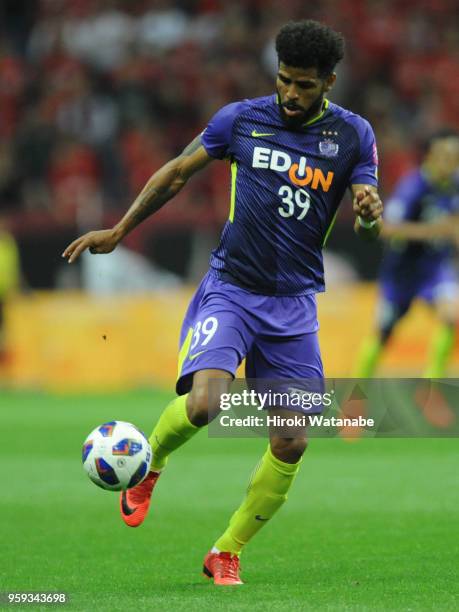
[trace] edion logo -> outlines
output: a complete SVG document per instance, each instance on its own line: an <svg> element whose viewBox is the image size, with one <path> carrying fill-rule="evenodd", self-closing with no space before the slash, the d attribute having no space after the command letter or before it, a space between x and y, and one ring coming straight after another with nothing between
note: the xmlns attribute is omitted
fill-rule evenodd
<svg viewBox="0 0 459 612"><path fill-rule="evenodd" d="M328 171L326 178L321 169L311 167L306 165L306 157L301 156L298 163L292 163L291 156L284 152L263 147L255 147L253 153L252 167L257 168L270 169L281 172L287 172L292 183L299 186L305 186L310 185L311 189L316 189L320 188L327 193L334 179L334 172Z"/></svg>

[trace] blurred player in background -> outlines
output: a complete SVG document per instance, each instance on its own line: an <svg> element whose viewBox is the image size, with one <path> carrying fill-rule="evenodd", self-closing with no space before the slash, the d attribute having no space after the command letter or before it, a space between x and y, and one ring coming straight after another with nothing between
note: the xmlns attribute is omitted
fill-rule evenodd
<svg viewBox="0 0 459 612"><path fill-rule="evenodd" d="M239 365L245 357L247 378L270 379L323 379L323 368L318 344L315 293L324 290L322 246L347 188L352 189L356 233L375 239L380 232L382 205L377 192L377 155L373 132L367 121L325 99L336 79L334 68L343 56L344 42L341 35L315 21L305 21L286 24L275 39L279 63L276 94L229 104L216 113L204 131L176 158L156 172L121 221L113 229L87 233L68 246L63 254L72 263L87 248L93 253L110 253L127 233L171 199L194 174L215 159L231 160L232 188L229 217L216 250L212 253L209 270L191 302L182 327L177 390L179 396L164 410L150 438L153 450L152 471L143 483L121 495L121 514L127 525L134 527L142 523L149 507L152 490L171 453L182 445L219 413L219 402L209 397L209 381L219 379L221 392L227 392ZM230 525L204 559L204 572L218 584L241 584L238 559L243 547L280 508L297 473L306 444L306 434L292 439L271 435L269 448L258 465L243 503L231 518Z"/></svg>
<svg viewBox="0 0 459 612"><path fill-rule="evenodd" d="M459 135L452 130L444 129L433 135L426 144L426 151L422 165L402 178L385 207L385 223L381 236L388 241L382 264L380 282L380 300L378 310L377 335L364 344L355 373L356 377L372 377L382 353L396 325L409 310L414 300L418 297L431 305L442 324L434 340L425 374L426 378L439 378L445 375L448 359L452 352L459 315L459 288L453 260L454 244L458 242L459 230Z"/></svg>
<svg viewBox="0 0 459 612"><path fill-rule="evenodd" d="M15 240L13 236L8 230L5 221L0 217L0 374L6 362L7 357L4 333L4 313L6 301L13 292L18 290L20 282L20 274L19 251Z"/></svg>

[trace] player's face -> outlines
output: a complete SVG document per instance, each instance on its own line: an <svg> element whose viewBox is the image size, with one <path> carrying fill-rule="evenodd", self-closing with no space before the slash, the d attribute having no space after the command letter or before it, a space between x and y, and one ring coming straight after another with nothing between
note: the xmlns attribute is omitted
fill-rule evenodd
<svg viewBox="0 0 459 612"><path fill-rule="evenodd" d="M280 62L277 77L276 85L280 103L280 110L282 118L286 124L292 127L300 127L320 112L323 102L324 94L331 89L336 79L336 75L334 73L325 78L320 78L316 68L300 68L290 67Z"/></svg>
<svg viewBox="0 0 459 612"><path fill-rule="evenodd" d="M450 181L459 171L459 139L455 137L447 137L449 138L440 139L434 142L427 157L427 164L434 179L438 181Z"/></svg>

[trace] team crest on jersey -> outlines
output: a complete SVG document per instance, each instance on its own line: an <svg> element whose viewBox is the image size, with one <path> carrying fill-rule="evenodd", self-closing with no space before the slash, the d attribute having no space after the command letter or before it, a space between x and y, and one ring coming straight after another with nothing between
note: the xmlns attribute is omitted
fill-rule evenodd
<svg viewBox="0 0 459 612"><path fill-rule="evenodd" d="M327 157L332 158L337 156L339 151L339 145L335 142L329 138L327 138L319 142L319 149L320 153Z"/></svg>

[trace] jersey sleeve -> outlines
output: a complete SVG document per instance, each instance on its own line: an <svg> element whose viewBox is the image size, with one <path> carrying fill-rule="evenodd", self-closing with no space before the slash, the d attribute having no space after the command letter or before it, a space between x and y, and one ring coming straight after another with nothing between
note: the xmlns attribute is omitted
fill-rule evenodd
<svg viewBox="0 0 459 612"><path fill-rule="evenodd" d="M388 222L394 224L416 219L417 218L419 201L422 194L422 182L418 172L411 173L403 177L396 186L392 194L385 204L384 211L384 219Z"/></svg>
<svg viewBox="0 0 459 612"><path fill-rule="evenodd" d="M360 117L360 121L355 125L359 137L360 145L360 155L357 163L354 167L350 179L349 184L366 184L376 186L378 185L378 158L376 142L373 130L368 122Z"/></svg>
<svg viewBox="0 0 459 612"><path fill-rule="evenodd" d="M214 158L221 159L231 155L232 135L233 127L235 120L243 107L243 102L235 102L222 107L211 119L201 135L201 142L209 155Z"/></svg>

